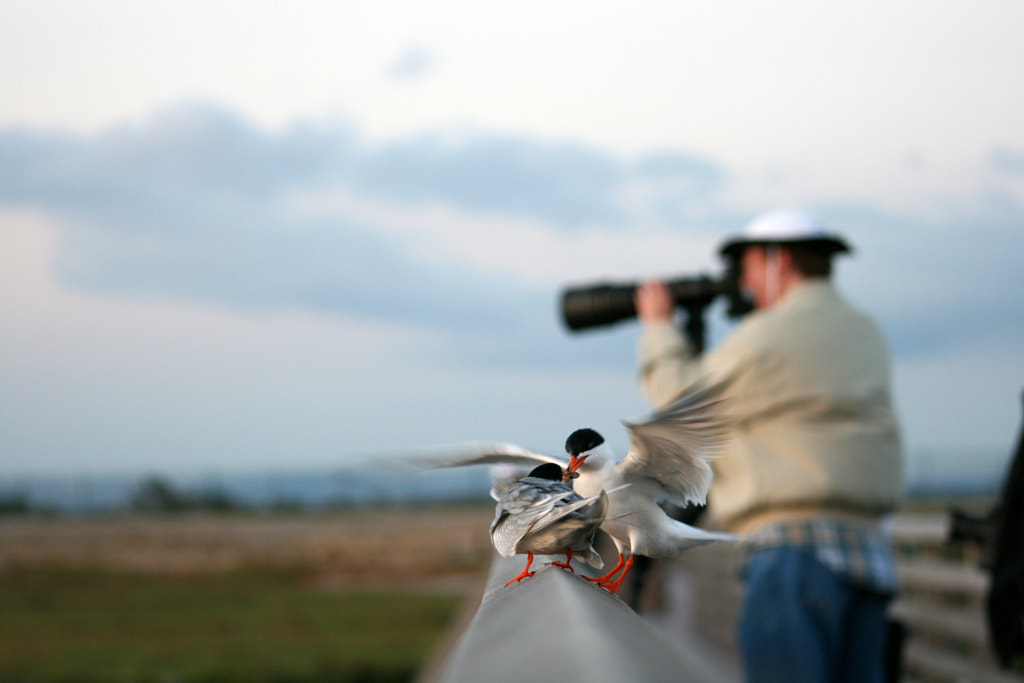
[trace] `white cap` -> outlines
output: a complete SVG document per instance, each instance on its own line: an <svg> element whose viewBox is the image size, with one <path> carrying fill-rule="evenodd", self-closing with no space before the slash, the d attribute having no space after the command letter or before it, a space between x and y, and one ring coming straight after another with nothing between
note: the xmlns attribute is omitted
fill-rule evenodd
<svg viewBox="0 0 1024 683"><path fill-rule="evenodd" d="M830 253L851 251L849 245L839 236L829 231L820 220L807 212L799 209L786 208L769 211L758 216L748 224L741 236L730 239L720 249L720 255L734 255L748 246L774 244L800 244L817 248Z"/></svg>

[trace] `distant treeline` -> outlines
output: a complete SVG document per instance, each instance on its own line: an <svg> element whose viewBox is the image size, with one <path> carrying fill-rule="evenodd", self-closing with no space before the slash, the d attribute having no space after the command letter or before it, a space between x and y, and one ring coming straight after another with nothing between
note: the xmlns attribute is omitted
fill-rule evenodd
<svg viewBox="0 0 1024 683"><path fill-rule="evenodd" d="M411 472L377 466L319 471L285 471L251 472L242 474L210 473L181 479L154 473L139 475L27 477L21 480L0 479L0 515L48 515L128 512L170 514L194 511L230 513L249 511L272 512L328 510L387 505L476 502L487 501L491 483L491 471L486 467L457 468ZM971 496L994 494L1000 489L1006 468L1007 457L974 455L970 458L918 456L906 479L908 499Z"/></svg>
<svg viewBox="0 0 1024 683"><path fill-rule="evenodd" d="M228 513L244 511L277 512L352 508L370 505L388 505L414 503L455 503L487 500L490 483L488 471L479 467L474 471L465 469L415 475L385 474L347 471L307 474L302 473L207 477L196 482L184 483L167 476L152 474L137 479L107 478L36 479L17 484L6 482L0 485L0 515L46 515L124 512L170 514L195 511Z"/></svg>
<svg viewBox="0 0 1024 683"><path fill-rule="evenodd" d="M159 476L148 476L137 484L125 503L116 507L125 511L153 513L174 513L191 511L229 512L247 510L265 506L253 506L231 495L224 489L213 489L196 492L189 492L175 484L170 479ZM24 491L14 491L0 494L0 515L39 514L54 514L62 511L45 503L33 503L30 494ZM281 499L271 506L283 509L301 509L301 503Z"/></svg>

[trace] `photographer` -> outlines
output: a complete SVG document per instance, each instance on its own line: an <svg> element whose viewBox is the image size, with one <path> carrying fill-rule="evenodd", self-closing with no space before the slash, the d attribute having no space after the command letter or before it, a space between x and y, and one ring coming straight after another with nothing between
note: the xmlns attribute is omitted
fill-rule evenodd
<svg viewBox="0 0 1024 683"><path fill-rule="evenodd" d="M720 525L745 536L743 576L746 583L738 632L748 681L881 681L885 679L886 606L897 587L892 555L879 523L898 504L901 493L901 456L898 429L890 398L888 352L877 326L839 296L830 281L833 256L850 251L848 245L805 212L787 209L770 212L755 219L741 237L727 241L720 253L741 264L740 286L753 296L755 308L717 348L698 356L674 321L675 303L663 282L648 282L636 290L635 307L645 329L639 344L640 381L647 396L655 405L664 405L696 382L724 385L722 409L730 424L730 437L717 461L708 509Z"/></svg>

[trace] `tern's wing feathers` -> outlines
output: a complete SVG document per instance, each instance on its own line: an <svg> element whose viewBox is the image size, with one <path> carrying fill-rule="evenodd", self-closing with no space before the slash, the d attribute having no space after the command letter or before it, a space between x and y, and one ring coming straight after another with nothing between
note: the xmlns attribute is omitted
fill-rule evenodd
<svg viewBox="0 0 1024 683"><path fill-rule="evenodd" d="M498 502L504 494L512 485L516 483L517 479L513 477L497 477L492 480L492 486L489 493L492 499Z"/></svg>
<svg viewBox="0 0 1024 683"><path fill-rule="evenodd" d="M554 463L564 468L567 464L567 458L553 456L529 450L513 444L497 442L471 442L469 443L437 447L422 456L413 458L410 462L421 467L434 468L505 464L526 466L531 468L544 463Z"/></svg>
<svg viewBox="0 0 1024 683"><path fill-rule="evenodd" d="M512 495L503 495L499 501L495 519L492 523L491 531L508 517L517 517L528 519L530 526L540 517L546 514L555 507L558 502L568 497L577 497L573 490L555 491L543 491L535 487L523 486L518 486Z"/></svg>
<svg viewBox="0 0 1024 683"><path fill-rule="evenodd" d="M539 516L531 527L529 532L536 532L560 521L580 509L597 503L598 507L593 513L594 517L598 519L603 518L607 505L607 494L602 491L593 496L569 502L562 505L554 505L550 510Z"/></svg>
<svg viewBox="0 0 1024 683"><path fill-rule="evenodd" d="M565 469L569 460L561 458L529 450L513 444L497 442L469 442L434 447L400 461L398 465L405 468L422 469L435 469L484 465L504 465L519 466L531 469L541 464L554 463ZM516 479L512 477L494 478L490 494L496 502Z"/></svg>
<svg viewBox="0 0 1024 683"><path fill-rule="evenodd" d="M607 507L607 495L603 492L588 498L582 498L569 487L562 485L536 485L521 481L515 483L497 504L496 515L490 529L493 546L505 557L515 554L521 541L532 534L537 534L569 517L574 516L577 511L596 504L596 508L589 511L588 517L594 520L594 529L600 522ZM574 525L566 528L565 533L570 535L563 539L566 546L572 543L572 535L587 531L584 527Z"/></svg>
<svg viewBox="0 0 1024 683"><path fill-rule="evenodd" d="M665 408L656 412L646 421L634 423L624 423L631 440L630 452L617 468L626 481L645 487L655 499L670 500L684 505L690 503L703 504L713 476L709 461L715 454L724 436L724 422L717 413L716 407L721 401L716 398L719 387L714 386L687 393Z"/></svg>

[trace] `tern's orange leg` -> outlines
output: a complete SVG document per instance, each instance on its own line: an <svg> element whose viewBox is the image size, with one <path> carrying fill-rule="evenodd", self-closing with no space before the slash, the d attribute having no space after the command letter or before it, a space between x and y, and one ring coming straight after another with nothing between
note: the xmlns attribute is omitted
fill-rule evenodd
<svg viewBox="0 0 1024 683"><path fill-rule="evenodd" d="M507 582L504 586L507 586L513 583L520 581L525 578L531 577L536 573L529 571L534 556L532 552L528 552L528 561L522 572L516 577Z"/></svg>
<svg viewBox="0 0 1024 683"><path fill-rule="evenodd" d="M589 581L603 585L611 580L614 575L626 564L626 560L623 554L620 553L617 563L612 570L603 576L598 578L584 577Z"/></svg>
<svg viewBox="0 0 1024 683"><path fill-rule="evenodd" d="M555 566L561 567L568 570L573 573L575 573L573 569L570 564L573 554L572 548L566 548L566 562L552 562L551 564Z"/></svg>
<svg viewBox="0 0 1024 683"><path fill-rule="evenodd" d="M612 593L616 593L619 589L625 577L633 566L635 555L631 554L620 576L615 581L598 583Z"/></svg>

